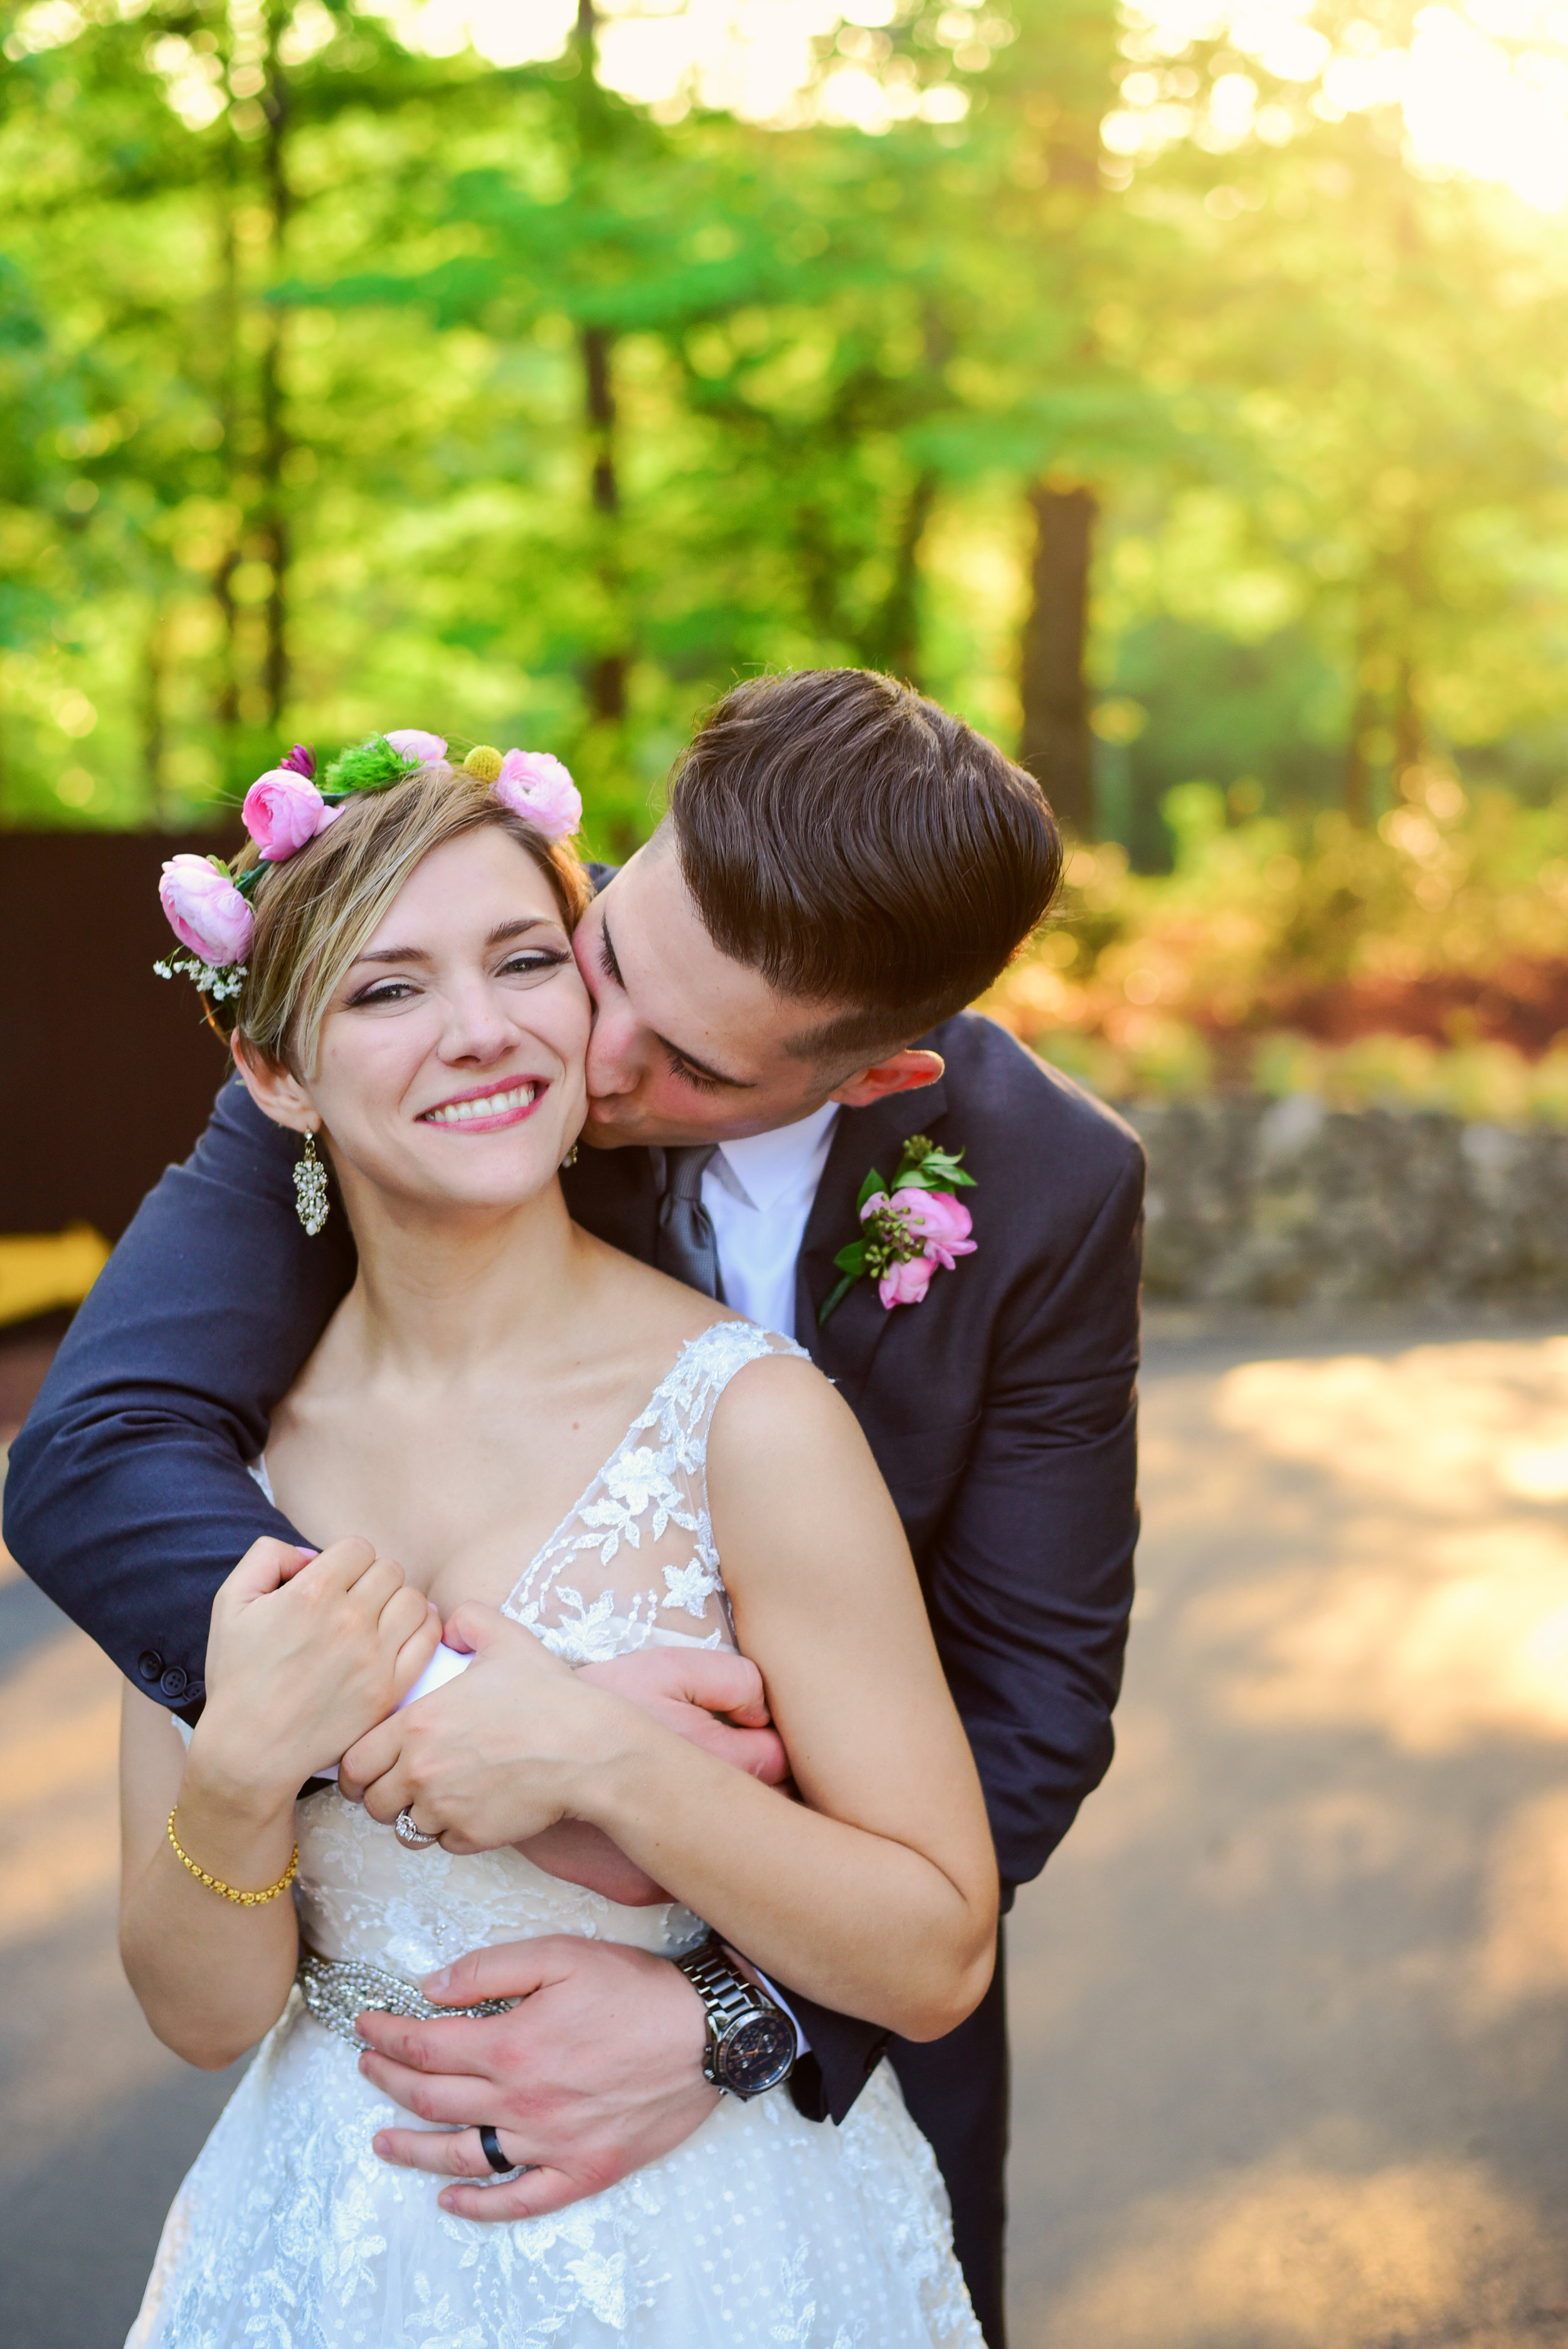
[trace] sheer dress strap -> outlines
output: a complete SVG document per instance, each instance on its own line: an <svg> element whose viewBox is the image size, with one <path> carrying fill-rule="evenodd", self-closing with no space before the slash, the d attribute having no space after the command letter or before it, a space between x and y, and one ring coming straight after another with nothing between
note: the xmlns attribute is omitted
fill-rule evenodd
<svg viewBox="0 0 1568 2349"><path fill-rule="evenodd" d="M706 1472L707 1438L715 1407L732 1377L752 1361L775 1352L810 1359L795 1342L743 1320L716 1323L687 1343L611 1457L523 1572L502 1609L571 1663L601 1661L655 1643L733 1648L737 1643L708 1511Z"/></svg>

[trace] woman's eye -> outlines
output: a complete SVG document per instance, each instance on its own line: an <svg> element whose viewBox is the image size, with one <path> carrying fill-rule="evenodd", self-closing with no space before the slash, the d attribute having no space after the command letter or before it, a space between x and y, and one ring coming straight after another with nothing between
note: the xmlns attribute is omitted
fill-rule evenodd
<svg viewBox="0 0 1568 2349"><path fill-rule="evenodd" d="M560 968L569 957L559 950L546 949L528 949L511 957L501 965L498 975L531 977Z"/></svg>
<svg viewBox="0 0 1568 2349"><path fill-rule="evenodd" d="M350 997L348 1008L360 1008L365 1006L402 1001L416 991L411 982L405 980L391 980L375 983Z"/></svg>

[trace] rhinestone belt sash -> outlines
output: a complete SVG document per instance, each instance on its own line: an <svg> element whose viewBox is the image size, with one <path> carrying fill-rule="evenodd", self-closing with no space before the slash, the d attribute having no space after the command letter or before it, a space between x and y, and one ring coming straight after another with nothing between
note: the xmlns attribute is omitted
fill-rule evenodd
<svg viewBox="0 0 1568 2349"><path fill-rule="evenodd" d="M305 2005L316 2022L356 2047L363 2046L355 2025L359 2013L370 2008L410 2019L482 2018L504 2013L521 2002L516 1998L494 1998L466 2005L438 2005L427 1999L411 1982L357 1960L328 1961L307 1950L302 1954L296 1977Z"/></svg>

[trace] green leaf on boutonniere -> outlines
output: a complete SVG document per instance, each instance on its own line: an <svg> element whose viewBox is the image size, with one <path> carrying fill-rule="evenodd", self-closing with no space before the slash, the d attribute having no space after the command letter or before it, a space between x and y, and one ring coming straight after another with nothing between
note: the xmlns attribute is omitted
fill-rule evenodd
<svg viewBox="0 0 1568 2349"><path fill-rule="evenodd" d="M859 1278L865 1269L866 1246L864 1240L855 1240L836 1253L833 1261L840 1270L850 1275L851 1278Z"/></svg>
<svg viewBox="0 0 1568 2349"><path fill-rule="evenodd" d="M861 1186L857 1198L857 1210L863 1209L869 1200L878 1193L885 1191L887 1186L879 1172L873 1168L869 1171Z"/></svg>
<svg viewBox="0 0 1568 2349"><path fill-rule="evenodd" d="M925 1136L917 1134L907 1141L893 1187L947 1189L975 1186L975 1179L963 1171L959 1162L965 1154L962 1149L954 1154L939 1148Z"/></svg>
<svg viewBox="0 0 1568 2349"><path fill-rule="evenodd" d="M844 1274L828 1296L819 1312L818 1319L819 1328L822 1327L837 1307L856 1285L861 1276L857 1272Z"/></svg>

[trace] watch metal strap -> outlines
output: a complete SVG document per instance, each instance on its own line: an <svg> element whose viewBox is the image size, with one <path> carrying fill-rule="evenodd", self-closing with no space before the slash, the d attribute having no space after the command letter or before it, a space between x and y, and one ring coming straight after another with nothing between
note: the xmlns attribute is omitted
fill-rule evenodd
<svg viewBox="0 0 1568 2349"><path fill-rule="evenodd" d="M702 1997L708 2022L709 2040L704 2069L715 2085L725 2085L715 2078L712 2066L718 2047L729 2027L748 2015L763 2012L781 2013L773 2000L738 1973L714 1933L705 1942L675 1961Z"/></svg>

